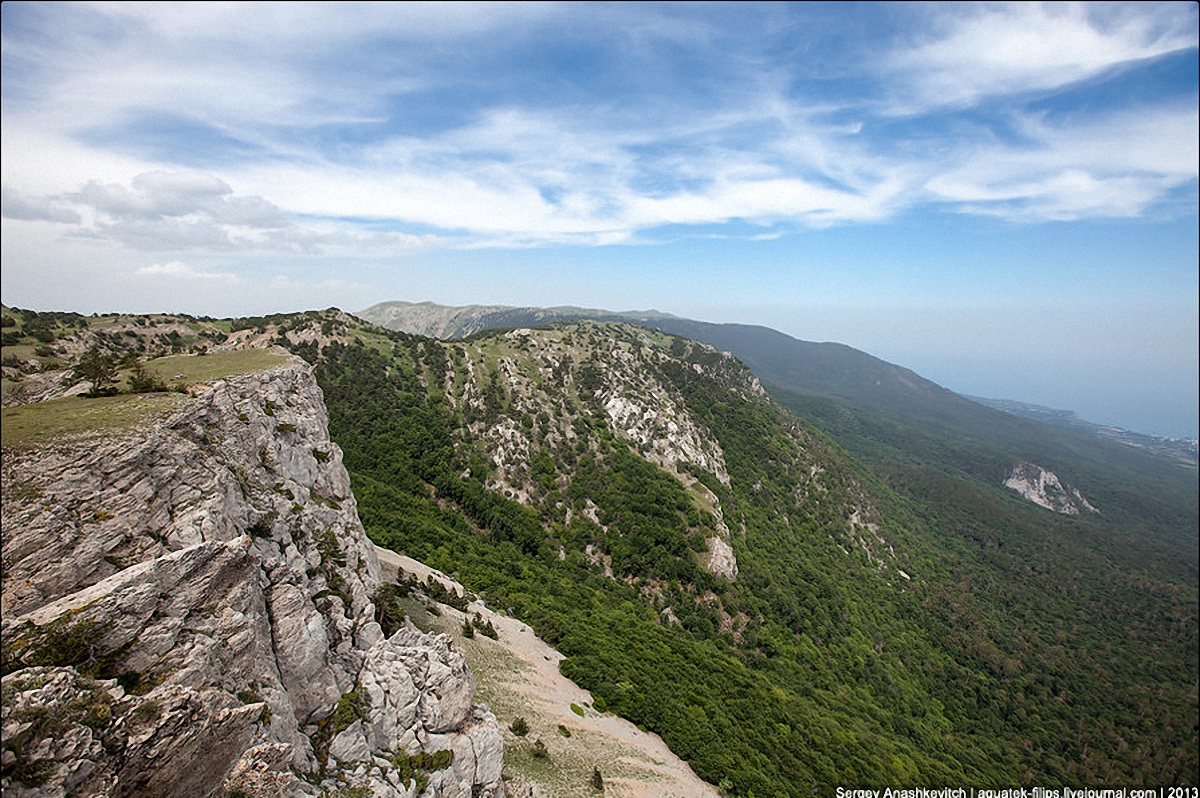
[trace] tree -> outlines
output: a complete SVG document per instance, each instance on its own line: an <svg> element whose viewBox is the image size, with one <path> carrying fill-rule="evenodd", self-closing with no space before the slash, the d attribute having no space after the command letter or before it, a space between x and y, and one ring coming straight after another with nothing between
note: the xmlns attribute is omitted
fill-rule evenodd
<svg viewBox="0 0 1200 798"><path fill-rule="evenodd" d="M116 365L110 355L103 354L96 348L85 354L73 370L76 377L89 380L92 384L92 388L87 395L93 397L115 393L115 390L109 390L105 387L114 380L116 373Z"/></svg>

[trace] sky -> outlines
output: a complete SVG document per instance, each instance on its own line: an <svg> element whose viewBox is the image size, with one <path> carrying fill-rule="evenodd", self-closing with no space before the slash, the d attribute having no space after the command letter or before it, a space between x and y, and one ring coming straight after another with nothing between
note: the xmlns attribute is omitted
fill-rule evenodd
<svg viewBox="0 0 1200 798"><path fill-rule="evenodd" d="M352 312L384 300L656 310L708 321L765 324L803 339L840 341L905 366L956 391L1074 410L1085 419L1154 434L1196 437L1200 348L1198 188L1198 21L1196 4L433 4L5 3L1 8L2 299L6 305L43 310L251 315L336 306Z"/></svg>

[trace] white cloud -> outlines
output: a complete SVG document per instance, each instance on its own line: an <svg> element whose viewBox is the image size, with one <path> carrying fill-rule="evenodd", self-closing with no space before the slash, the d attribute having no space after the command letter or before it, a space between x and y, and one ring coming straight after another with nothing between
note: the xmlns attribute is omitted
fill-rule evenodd
<svg viewBox="0 0 1200 798"><path fill-rule="evenodd" d="M23 10L45 29L46 37L17 37L4 30L6 60L39 67L28 78L39 82L32 94L51 102L16 101L46 127L77 131L126 121L130 115L147 111L205 121L234 136L272 147L280 145L260 131L264 118L276 125L303 126L379 119L381 98L423 88L438 80L436 72L428 75L418 59L424 46L438 48L490 36L516 36L521 29L564 13L552 4L339 3L220 3L150 4L100 3ZM381 59L353 57L382 42L395 43Z"/></svg>
<svg viewBox="0 0 1200 798"><path fill-rule="evenodd" d="M925 187L940 200L960 204L962 210L1026 221L1139 216L1171 190L1195 180L1200 169L1197 140L1200 133L1200 114L1192 107L1110 115L1104 118L1054 125L1031 119L1023 127L1031 143L1025 146L989 147L963 153L956 162L929 179Z"/></svg>
<svg viewBox="0 0 1200 798"><path fill-rule="evenodd" d="M180 217L201 213L211 216L218 215L232 190L226 183L210 175L187 173L146 172L133 177L130 188L93 180L84 185L78 193L65 195L71 200L115 219L140 219L155 220L167 217Z"/></svg>
<svg viewBox="0 0 1200 798"><path fill-rule="evenodd" d="M128 185L92 180L74 192L43 198L24 198L6 189L4 215L19 219L47 219L69 224L66 235L75 239L107 242L142 251L287 252L316 254L341 251L398 252L436 245L438 238L431 235L418 236L395 231L373 231L335 220L304 223L293 214L257 196L237 196L228 184L214 176L196 172L174 173L155 171L135 175Z"/></svg>
<svg viewBox="0 0 1200 798"><path fill-rule="evenodd" d="M233 284L240 283L241 279L235 274L224 272L212 272L200 270L179 261L173 261L165 263L154 264L136 269L133 273L135 277L146 278L167 278L179 280L200 281L215 281Z"/></svg>
<svg viewBox="0 0 1200 798"><path fill-rule="evenodd" d="M933 106L972 104L982 97L1053 89L1098 75L1112 68L1198 45L1194 17L1175 8L1138 4L1137 12L1120 6L1066 3L957 4L943 18L944 33L933 40L893 52L886 63L908 81L910 112Z"/></svg>
<svg viewBox="0 0 1200 798"><path fill-rule="evenodd" d="M26 221L44 221L64 223L79 223L82 219L78 213L51 199L26 197L5 185L0 191L0 209L4 218Z"/></svg>
<svg viewBox="0 0 1200 798"><path fill-rule="evenodd" d="M151 171L134 176L128 186L91 180L77 191L61 195L57 201L71 204L87 215L87 221L71 233L75 236L113 241L135 249L158 250L258 248L270 239L265 234L295 226L294 216L258 197L237 197L224 181L204 173Z"/></svg>
<svg viewBox="0 0 1200 798"><path fill-rule="evenodd" d="M57 39L5 35L5 55L38 76L20 96L6 91L4 142L6 216L73 224L71 235L145 251L394 252L441 246L523 246L550 242L599 245L636 240L640 231L664 225L708 225L740 220L779 229L880 221L929 201L1028 220L1140 215L1195 175L1195 117L1149 107L1146 121L1047 123L1029 116L1022 146L997 142L985 121L894 142L880 137L879 107L865 95L836 102L797 99L804 64L766 63L763 52L721 52L723 30L699 14L643 7L467 6L203 5L33 6L62 30ZM924 12L937 22L925 40L879 57L891 72L869 78L895 89L908 112L976 103L982 98L1054 89L1141 60L1195 45L1195 33L1175 7L986 5ZM550 97L478 99L434 132L379 133L399 116L394 104L416 89L457 85L485 94L506 77L438 72L450 53L492 55L493 41L556 36L565 22L588 28L630 57L624 68L654 76L673 67L664 51L689 47L694 60L721 64L713 91L701 102L638 89L640 74L627 75L631 96L556 103ZM123 129L138 133L145 117L177 119L241 145L240 156L199 169L183 169L167 146L138 157L118 154ZM115 139L82 135L106 129Z"/></svg>

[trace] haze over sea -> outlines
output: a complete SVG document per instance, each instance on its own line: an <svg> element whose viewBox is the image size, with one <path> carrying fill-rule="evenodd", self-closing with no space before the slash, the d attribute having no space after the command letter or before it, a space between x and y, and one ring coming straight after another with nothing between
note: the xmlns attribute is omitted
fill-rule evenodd
<svg viewBox="0 0 1200 798"><path fill-rule="evenodd" d="M711 4L707 5L6 4L2 5L2 299L9 306L90 313L173 311L219 316L329 307L357 310L382 300L648 309L711 321L765 324L806 340L837 340L913 369L953 390L1074 410L1084 419L1160 435L1197 436L1200 373L1197 6L1193 3L1072 5Z"/></svg>

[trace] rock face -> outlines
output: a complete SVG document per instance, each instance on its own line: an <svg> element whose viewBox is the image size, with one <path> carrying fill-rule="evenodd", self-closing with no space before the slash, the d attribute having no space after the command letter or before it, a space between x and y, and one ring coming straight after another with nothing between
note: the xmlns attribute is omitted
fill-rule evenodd
<svg viewBox="0 0 1200 798"><path fill-rule="evenodd" d="M1058 513L1068 515L1078 515L1083 510L1095 513L1100 512L1084 498L1078 489L1063 485L1055 473L1035 464L1023 462L1016 465L1004 482L1005 486L1015 491L1029 501Z"/></svg>
<svg viewBox="0 0 1200 798"><path fill-rule="evenodd" d="M284 367L215 382L164 418L132 431L58 440L35 450L5 451L3 466L3 793L7 795L208 795L235 788L248 795L299 795L359 787L379 796L444 795L501 795L502 738L494 716L473 702L474 683L448 639L406 628L385 640L370 597L380 581L379 563L359 521L340 451L328 438L323 400L309 368L297 359Z"/></svg>

